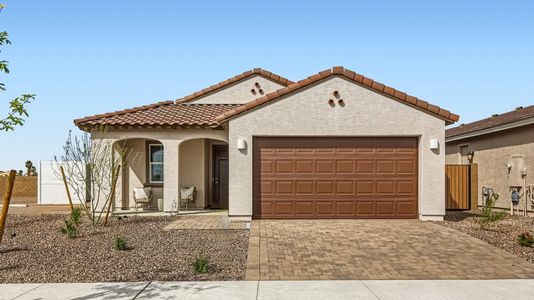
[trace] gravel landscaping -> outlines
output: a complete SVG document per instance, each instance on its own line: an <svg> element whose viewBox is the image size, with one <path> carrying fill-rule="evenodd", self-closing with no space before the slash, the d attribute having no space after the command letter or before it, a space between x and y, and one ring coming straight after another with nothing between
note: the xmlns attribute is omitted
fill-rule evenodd
<svg viewBox="0 0 534 300"><path fill-rule="evenodd" d="M0 245L0 283L77 282L153 281L190 280L237 280L244 279L246 267L248 239L248 230L174 230L166 231L162 229L176 219L176 217L145 217L113 218L107 228L100 226L93 230L85 218L80 226L80 235L72 240L59 231L63 225L63 216L52 215L38 216L8 215L3 241ZM208 257L208 274L196 274L193 268L193 262L200 256ZM122 251L114 249L113 242L116 236L122 236L127 242L128 250Z"/></svg>
<svg viewBox="0 0 534 300"><path fill-rule="evenodd" d="M481 212L447 212L444 222L434 222L437 224L451 228L465 233L482 240L492 245L500 248L519 257L525 258L528 261L534 263L534 247L523 247L518 244L518 235L526 231L534 235L534 218L518 216L513 216L507 215L506 218L498 222L488 225L486 229L481 229L479 224L476 221ZM491 253L486 253L487 259L491 259Z"/></svg>

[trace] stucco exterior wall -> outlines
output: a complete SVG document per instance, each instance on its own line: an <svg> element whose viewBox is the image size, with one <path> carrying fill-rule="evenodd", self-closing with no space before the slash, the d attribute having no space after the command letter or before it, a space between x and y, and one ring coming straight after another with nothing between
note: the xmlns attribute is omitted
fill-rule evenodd
<svg viewBox="0 0 534 300"><path fill-rule="evenodd" d="M192 207L205 208L207 190L206 185L206 166L209 162L206 160L205 145L206 141L203 139L195 139L197 140L192 140L181 143L180 148L180 171L179 175L180 181L180 187L189 186L196 186L196 197L194 205L188 204Z"/></svg>
<svg viewBox="0 0 534 300"><path fill-rule="evenodd" d="M506 165L512 155L523 155L527 172L526 180L528 184L534 184L534 125L530 125L522 127L457 141L448 142L446 146L446 164L460 164L461 161L459 151L460 145L468 145L468 149L474 152L473 159L473 163L478 164L478 186L481 190L483 186L492 188L496 192L501 194L496 204L497 207L508 209L510 208L510 190L508 184L508 172ZM478 204L482 206L482 193L480 189L479 193ZM523 210L525 200L521 199L518 208ZM529 204L527 209L534 210L533 206Z"/></svg>
<svg viewBox="0 0 534 300"><path fill-rule="evenodd" d="M249 102L266 94L277 90L284 87L283 85L267 79L261 76L256 75L247 79L245 79L218 91L190 102L191 103L216 104L221 104L244 103ZM259 88L254 85L258 83L260 87ZM260 93L259 89L263 90L263 94ZM255 94L251 92L254 90Z"/></svg>
<svg viewBox="0 0 534 300"><path fill-rule="evenodd" d="M158 141L142 139L132 139L116 143L116 145L124 149L123 151L128 154L122 164L121 181L125 183L120 185L122 194L117 194L115 206L116 208L127 209L134 207L135 203L133 199L133 189L137 187L149 186L147 175L147 160L148 156L147 151L147 143L156 143ZM152 186L152 200L150 204L151 207L156 208L157 206L157 199L163 198L163 188L159 186Z"/></svg>
<svg viewBox="0 0 534 300"><path fill-rule="evenodd" d="M445 122L435 117L372 91L339 77L333 77L301 91L284 97L259 109L240 115L229 121L229 154L230 166L229 215L236 217L252 215L252 140L254 136L416 136L420 138L419 147L419 213L421 219L441 219L445 212L444 189L444 165L445 161L444 142ZM327 103L336 89L345 103L344 108L337 105L333 108ZM429 139L437 139L440 144L440 150L436 152L429 150ZM248 148L244 151L237 150L237 138L245 138Z"/></svg>

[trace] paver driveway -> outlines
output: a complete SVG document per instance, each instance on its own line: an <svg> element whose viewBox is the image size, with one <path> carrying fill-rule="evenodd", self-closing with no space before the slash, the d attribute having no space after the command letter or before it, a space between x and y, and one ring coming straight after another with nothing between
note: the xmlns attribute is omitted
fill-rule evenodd
<svg viewBox="0 0 534 300"><path fill-rule="evenodd" d="M254 220L251 227L246 280L253 280L367 279L483 279L534 278L534 265L486 243L463 233L431 223L414 220Z"/></svg>

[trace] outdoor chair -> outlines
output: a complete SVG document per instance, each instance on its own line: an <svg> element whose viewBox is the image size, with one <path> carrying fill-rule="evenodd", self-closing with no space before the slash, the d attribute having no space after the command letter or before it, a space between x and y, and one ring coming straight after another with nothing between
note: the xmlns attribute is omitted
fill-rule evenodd
<svg viewBox="0 0 534 300"><path fill-rule="evenodd" d="M143 206L147 206L149 210L150 208L150 202L152 198L152 194L151 187L137 187L133 189L133 197L135 204L135 211L137 211L138 207L142 205Z"/></svg>
<svg viewBox="0 0 534 300"><path fill-rule="evenodd" d="M194 203L196 191L196 187L194 186L190 186L192 187L182 187L180 190L180 205L185 204L186 212L188 209L188 203Z"/></svg>

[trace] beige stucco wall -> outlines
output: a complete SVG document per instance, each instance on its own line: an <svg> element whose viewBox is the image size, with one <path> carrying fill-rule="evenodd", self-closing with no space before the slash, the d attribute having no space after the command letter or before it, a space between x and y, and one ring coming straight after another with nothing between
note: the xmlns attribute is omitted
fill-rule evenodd
<svg viewBox="0 0 534 300"><path fill-rule="evenodd" d="M121 182L126 183L121 185L121 194L117 195L116 199L121 199L121 202L116 201L116 208L127 209L134 207L135 203L133 199L133 189L137 187L143 187L149 185L147 177L147 155L146 151L147 147L147 142L158 142L153 140L139 139L129 139L131 140L119 141L115 145L121 147L126 155L125 160L122 165ZM156 208L158 199L163 197L163 187L152 186L152 196L151 207Z"/></svg>
<svg viewBox="0 0 534 300"><path fill-rule="evenodd" d="M266 94L277 90L284 87L280 84L260 76L256 75L238 82L214 93L209 94L189 103L208 103L213 104L244 103L249 102ZM254 84L259 83L260 87L263 91L263 94L260 93L258 88ZM251 93L251 89L255 89L256 94Z"/></svg>
<svg viewBox="0 0 534 300"><path fill-rule="evenodd" d="M334 77L275 102L232 119L229 123L230 194L229 215L234 216L252 216L252 136L420 136L419 151L419 211L421 219L441 219L445 212L444 189L444 165L445 161L444 144L444 134L445 122L428 114L369 90L339 77ZM327 103L335 90L339 91L341 97L346 102L344 107L336 106L332 107ZM440 151L434 152L429 149L429 139L439 139ZM247 151L238 151L236 143L238 138L247 139Z"/></svg>
<svg viewBox="0 0 534 300"><path fill-rule="evenodd" d="M179 175L181 187L188 186L196 186L196 197L194 205L190 205L190 207L204 208L206 203L206 174L206 165L209 163L206 159L206 148L205 146L206 140L202 139L197 139L184 142L180 145L180 171Z"/></svg>
<svg viewBox="0 0 534 300"><path fill-rule="evenodd" d="M530 125L522 127L457 141L448 142L446 146L446 164L460 164L459 146L464 145L468 145L468 149L474 152L473 159L473 163L478 164L478 184L479 190L478 195L478 204L482 206L482 194L481 190L483 186L492 188L496 192L500 194L499 200L497 202L497 207L510 209L510 190L508 184L508 173L506 165L512 155L522 155L525 161L525 165L527 169L527 184L534 184L534 125ZM521 211L524 206L523 198L518 206ZM529 205L527 209L534 210L533 206Z"/></svg>

